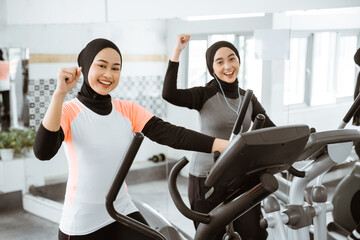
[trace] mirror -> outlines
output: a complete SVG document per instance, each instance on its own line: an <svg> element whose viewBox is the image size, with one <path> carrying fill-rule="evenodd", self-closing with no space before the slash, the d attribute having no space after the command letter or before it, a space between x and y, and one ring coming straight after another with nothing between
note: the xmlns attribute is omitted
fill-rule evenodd
<svg viewBox="0 0 360 240"><path fill-rule="evenodd" d="M27 95L28 91L28 83L29 77L28 72L29 50L26 48L0 48L0 99L0 111L1 131L8 131L9 128L14 128L29 127L29 103Z"/></svg>

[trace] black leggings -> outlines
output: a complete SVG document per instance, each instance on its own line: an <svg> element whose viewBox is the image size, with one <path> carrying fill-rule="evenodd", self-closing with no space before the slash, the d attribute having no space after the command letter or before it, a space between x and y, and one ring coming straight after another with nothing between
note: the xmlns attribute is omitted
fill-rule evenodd
<svg viewBox="0 0 360 240"><path fill-rule="evenodd" d="M92 233L84 235L68 236L70 235L65 234L59 230L58 235L58 240L134 240L149 240L153 239L137 231L118 222L114 222ZM138 212L135 212L127 216L147 225L148 224L142 215Z"/></svg>
<svg viewBox="0 0 360 240"><path fill-rule="evenodd" d="M208 213L218 205L222 202L224 192L214 192L209 199L205 199L205 194L211 189L205 186L205 178L196 177L190 174L189 177L189 184L188 193L191 209L198 212L204 213ZM258 204L239 218L233 222L234 230L241 236L243 240L263 240L267 238L267 231L261 228L260 227L259 222L262 216L260 204ZM215 240L222 240L222 238L225 233L225 229L222 229L216 236ZM196 229L200 222L194 222L195 227Z"/></svg>
<svg viewBox="0 0 360 240"><path fill-rule="evenodd" d="M1 131L9 131L10 125L10 92L8 91L0 91L0 92L2 96L2 103L4 110L0 109L0 113ZM2 114L1 115L1 110L4 113Z"/></svg>

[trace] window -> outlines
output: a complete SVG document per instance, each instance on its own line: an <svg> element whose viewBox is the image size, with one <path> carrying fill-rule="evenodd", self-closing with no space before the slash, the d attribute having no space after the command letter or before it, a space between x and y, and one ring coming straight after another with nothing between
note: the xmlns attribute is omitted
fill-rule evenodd
<svg viewBox="0 0 360 240"><path fill-rule="evenodd" d="M352 96L354 91L355 85L356 71L356 67L354 61L354 55L357 49L357 36L340 36L339 45L339 52L337 68L336 81L336 97L339 98L343 97Z"/></svg>
<svg viewBox="0 0 360 240"><path fill-rule="evenodd" d="M295 105L304 104L310 106L314 106L335 103L343 98L350 99L353 95L357 72L353 57L359 45L359 32L343 32L329 31L327 32L293 32L290 41L290 58L285 63L284 92L283 101L284 105ZM244 89L252 89L261 102L262 90L262 59L255 59L254 39L252 35L248 34L214 34L212 35L205 35L193 36L189 43L188 64L188 78L187 87L203 86L213 78L210 75L207 71L205 55L207 48L216 41L224 40L233 43L237 48L239 52L241 61L238 78L240 87Z"/></svg>
<svg viewBox="0 0 360 240"><path fill-rule="evenodd" d="M336 33L326 32L314 34L314 44L312 74L312 82L311 87L312 88L310 105L318 105L336 102L334 89L334 71L335 65L336 43Z"/></svg>
<svg viewBox="0 0 360 240"><path fill-rule="evenodd" d="M335 103L341 98L348 98L353 95L356 76L356 69L353 57L357 49L358 41L358 35L354 34L345 34L337 32L317 32L305 37L293 36L290 41L290 59L286 62L284 86L284 105L291 105L304 103L308 105L314 106Z"/></svg>
<svg viewBox="0 0 360 240"><path fill-rule="evenodd" d="M239 82L240 86L244 89L249 89L253 90L256 95L259 99L262 93L262 60L258 59L255 59L255 42L253 37L247 36L240 36L239 39L239 48L238 46L241 62L239 73Z"/></svg>
<svg viewBox="0 0 360 240"><path fill-rule="evenodd" d="M188 85L187 87L189 88L197 86L202 86L206 83L207 77L207 68L206 63L205 54L207 47L207 40L191 40L189 43L189 49L188 70Z"/></svg>
<svg viewBox="0 0 360 240"><path fill-rule="evenodd" d="M290 55L289 60L285 62L284 100L284 104L286 105L303 103L305 100L306 61L307 59L307 37L295 37L290 39Z"/></svg>

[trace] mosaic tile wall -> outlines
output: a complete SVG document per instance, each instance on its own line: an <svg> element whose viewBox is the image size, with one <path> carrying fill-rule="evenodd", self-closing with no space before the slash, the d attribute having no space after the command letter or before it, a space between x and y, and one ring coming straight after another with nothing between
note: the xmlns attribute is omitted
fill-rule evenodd
<svg viewBox="0 0 360 240"><path fill-rule="evenodd" d="M163 76L158 75L156 76L122 76L118 86L111 94L113 98L131 100L144 107L155 115L161 118L166 117L166 104L161 96L163 84ZM43 117L50 102L51 98L56 86L56 79L33 79L29 81L28 91L29 109L29 126L32 128L37 129ZM68 100L74 98L78 92L82 84L82 79L80 79L76 86L69 92L65 100Z"/></svg>

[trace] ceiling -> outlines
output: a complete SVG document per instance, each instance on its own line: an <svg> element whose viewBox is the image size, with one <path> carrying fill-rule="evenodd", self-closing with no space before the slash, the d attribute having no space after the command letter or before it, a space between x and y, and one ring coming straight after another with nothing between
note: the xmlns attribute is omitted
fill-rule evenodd
<svg viewBox="0 0 360 240"><path fill-rule="evenodd" d="M0 8L5 5L6 24L39 24L62 23L90 23L113 22L121 21L125 19L165 19L184 18L198 16L219 15L263 12L268 13L289 11L330 8L337 8L360 7L360 0L251 0L228 0L224 1L212 0L184 0L180 1L170 0L138 0L136 1L114 0L11 0L0 1Z"/></svg>

